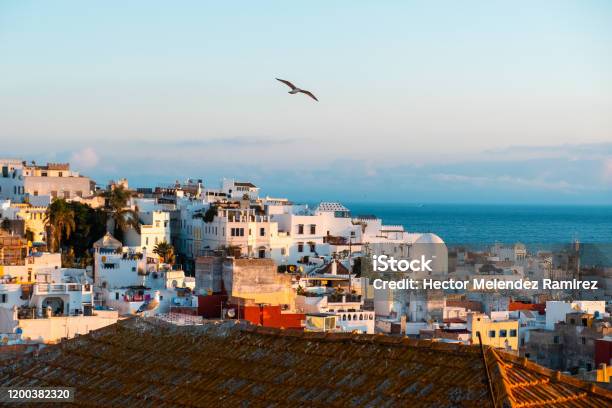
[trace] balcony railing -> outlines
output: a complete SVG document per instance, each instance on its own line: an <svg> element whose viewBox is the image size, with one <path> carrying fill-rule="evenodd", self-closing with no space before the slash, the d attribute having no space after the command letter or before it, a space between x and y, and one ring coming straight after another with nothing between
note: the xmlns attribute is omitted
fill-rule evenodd
<svg viewBox="0 0 612 408"><path fill-rule="evenodd" d="M65 283L60 284L38 284L34 286L34 294L41 294L75 292L87 292L91 291L91 285L87 284Z"/></svg>

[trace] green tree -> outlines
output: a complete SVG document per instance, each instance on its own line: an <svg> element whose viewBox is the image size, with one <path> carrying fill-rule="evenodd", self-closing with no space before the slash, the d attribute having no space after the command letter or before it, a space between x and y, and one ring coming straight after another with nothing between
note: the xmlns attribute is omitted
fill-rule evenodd
<svg viewBox="0 0 612 408"><path fill-rule="evenodd" d="M130 227L140 232L140 225L137 213L128 207L128 203L131 196L131 192L123 188L123 186L118 186L111 189L105 193L107 211L109 212L114 224L114 228L113 235L122 242L124 234Z"/></svg>
<svg viewBox="0 0 612 408"><path fill-rule="evenodd" d="M77 202L70 202L69 206L74 211L75 229L68 239L65 236L63 241L65 246L73 248L75 257L80 263L85 262L85 266L91 264L91 257L89 252L94 242L104 235L106 231L106 226L107 214L105 210L93 208L89 205Z"/></svg>
<svg viewBox="0 0 612 408"><path fill-rule="evenodd" d="M152 252L156 254L162 259L160 260L164 263L170 264L174 263L174 250L173 246L165 241L163 241L157 244L156 244Z"/></svg>
<svg viewBox="0 0 612 408"><path fill-rule="evenodd" d="M60 251L61 247L62 236L69 238L72 233L75 229L75 216L74 211L64 199L55 199L49 206L45 215L45 222L51 231L51 241L50 245L53 251L56 252Z"/></svg>

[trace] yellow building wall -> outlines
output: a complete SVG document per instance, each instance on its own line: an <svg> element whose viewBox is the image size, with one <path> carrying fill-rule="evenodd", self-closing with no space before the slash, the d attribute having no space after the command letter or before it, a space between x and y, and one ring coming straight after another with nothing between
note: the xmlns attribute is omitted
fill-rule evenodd
<svg viewBox="0 0 612 408"><path fill-rule="evenodd" d="M597 382L608 383L610 382L610 377L612 377L612 366L607 366L609 365L602 364L602 368L601 366L597 371L597 376L596 380Z"/></svg>
<svg viewBox="0 0 612 408"><path fill-rule="evenodd" d="M17 213L17 217L24 220L26 230L31 230L34 234L34 241L41 242L39 241L44 241L45 233L45 216L46 208L42 207L34 207L28 204L14 204L19 207L19 212Z"/></svg>
<svg viewBox="0 0 612 408"><path fill-rule="evenodd" d="M475 319L472 323L472 344L480 344L476 333L480 331L483 345L488 345L493 347L505 349L507 345L513 350L518 350L519 338L518 332L519 328L518 321L493 321L486 319L482 319L479 321ZM504 330L506 331L505 336L500 335L500 331ZM516 336L511 336L511 330L515 330ZM495 331L495 337L490 336L492 331Z"/></svg>
<svg viewBox="0 0 612 408"><path fill-rule="evenodd" d="M266 304L275 305L286 304L293 308L295 301L296 294L294 290L288 287L286 290L282 290L275 292L253 292L233 291L231 296L251 300L255 303L260 304Z"/></svg>

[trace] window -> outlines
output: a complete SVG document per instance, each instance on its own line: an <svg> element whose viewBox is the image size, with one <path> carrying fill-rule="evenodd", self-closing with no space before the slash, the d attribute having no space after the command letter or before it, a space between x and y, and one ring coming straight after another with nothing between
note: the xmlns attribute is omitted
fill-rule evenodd
<svg viewBox="0 0 612 408"><path fill-rule="evenodd" d="M298 243L298 252L301 252L299 253L303 252L304 247L304 243L300 243L302 242Z"/></svg>
<svg viewBox="0 0 612 408"><path fill-rule="evenodd" d="M560 337L558 336L554 336L553 342L555 343L553 344L559 344L560 342Z"/></svg>
<svg viewBox="0 0 612 408"><path fill-rule="evenodd" d="M63 172L58 172L58 176L61 177L63 177Z"/></svg>
<svg viewBox="0 0 612 408"><path fill-rule="evenodd" d="M316 249L316 247L315 243L309 243L309 248L310 252L313 252L314 253Z"/></svg>
<svg viewBox="0 0 612 408"><path fill-rule="evenodd" d="M315 224L311 224L310 227L310 234L316 234L316 226Z"/></svg>
<svg viewBox="0 0 612 408"><path fill-rule="evenodd" d="M265 228L260 228L260 236L265 236Z"/></svg>
<svg viewBox="0 0 612 408"><path fill-rule="evenodd" d="M119 292L115 292L115 300L119 300Z"/></svg>
<svg viewBox="0 0 612 408"><path fill-rule="evenodd" d="M281 248L281 254L282 256L286 255L286 250L285 248Z"/></svg>
<svg viewBox="0 0 612 408"><path fill-rule="evenodd" d="M7 294L0 294L0 303L7 303Z"/></svg>
<svg viewBox="0 0 612 408"><path fill-rule="evenodd" d="M496 332L493 330L489 331L489 335L488 333L489 338L495 338L496 336Z"/></svg>
<svg viewBox="0 0 612 408"><path fill-rule="evenodd" d="M511 329L510 332L510 337L517 337L517 330L515 329Z"/></svg>
<svg viewBox="0 0 612 408"><path fill-rule="evenodd" d="M503 329L499 331L499 336L502 337L507 337L507 330Z"/></svg>
<svg viewBox="0 0 612 408"><path fill-rule="evenodd" d="M149 239L147 236L145 239L145 245L148 245L149 243Z"/></svg>
<svg viewBox="0 0 612 408"><path fill-rule="evenodd" d="M298 230L297 234L301 235L304 234L304 225L302 224L298 224Z"/></svg>
<svg viewBox="0 0 612 408"><path fill-rule="evenodd" d="M244 228L231 228L231 236L240 236L240 237L244 236Z"/></svg>
<svg viewBox="0 0 612 408"><path fill-rule="evenodd" d="M581 344L585 345L586 343L586 339L585 337L581 337Z"/></svg>

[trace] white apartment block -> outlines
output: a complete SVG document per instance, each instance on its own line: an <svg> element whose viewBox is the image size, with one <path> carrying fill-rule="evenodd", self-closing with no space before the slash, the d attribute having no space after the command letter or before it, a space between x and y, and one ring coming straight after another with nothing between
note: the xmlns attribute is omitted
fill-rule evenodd
<svg viewBox="0 0 612 408"><path fill-rule="evenodd" d="M70 170L69 163L48 163L44 166L33 163L28 164L24 161L8 159L0 159L0 199L9 199L16 202L23 202L26 195L35 196L49 196L53 198L62 198L69 199L77 197L88 197L92 195L95 187L93 181L87 177L82 176L77 172Z"/></svg>
<svg viewBox="0 0 612 408"><path fill-rule="evenodd" d="M151 256L155 256L153 250L158 243L165 242L171 243L171 227L170 222L171 216L174 206L159 204L153 199L133 199L132 206L137 213L140 225L140 232L132 228L127 230L124 236L124 242L126 246L147 252Z"/></svg>

